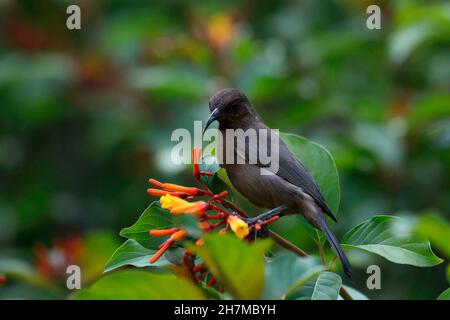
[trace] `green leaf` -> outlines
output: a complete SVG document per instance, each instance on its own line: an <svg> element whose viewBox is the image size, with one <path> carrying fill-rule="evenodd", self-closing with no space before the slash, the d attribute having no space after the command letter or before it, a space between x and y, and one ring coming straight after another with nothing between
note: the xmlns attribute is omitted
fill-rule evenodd
<svg viewBox="0 0 450 320"><path fill-rule="evenodd" d="M173 226L172 218L169 212L161 208L159 202L152 202L148 208L144 211L135 224L127 228L121 229L120 235L126 238L135 240L146 248L156 250L158 249L159 244L166 240L166 237L150 237L149 230L159 228L167 228Z"/></svg>
<svg viewBox="0 0 450 320"><path fill-rule="evenodd" d="M311 300L312 295L315 287L316 280L311 280L308 282L293 293L287 298L290 300Z"/></svg>
<svg viewBox="0 0 450 320"><path fill-rule="evenodd" d="M285 299L291 293L308 283L308 281L315 277L323 270L323 266L318 261L311 257L302 258L290 252L280 254L266 264L265 288L261 298L266 299Z"/></svg>
<svg viewBox="0 0 450 320"><path fill-rule="evenodd" d="M178 266L183 265L184 265L184 257L185 249L182 247L178 246L176 247L172 247L168 250L166 252L161 258L165 258L170 264Z"/></svg>
<svg viewBox="0 0 450 320"><path fill-rule="evenodd" d="M142 271L123 271L106 275L88 288L80 291L72 297L76 299L87 300L95 299L108 300L112 299L116 300L147 300L151 299L164 300L204 299L205 298L201 290L189 281L182 279L170 274L158 274Z"/></svg>
<svg viewBox="0 0 450 320"><path fill-rule="evenodd" d="M311 299L312 300L337 300L339 295L339 291L342 285L342 281L341 277L337 274L332 272L322 272L316 281Z"/></svg>
<svg viewBox="0 0 450 320"><path fill-rule="evenodd" d="M447 268L447 279L450 284L450 263Z"/></svg>
<svg viewBox="0 0 450 320"><path fill-rule="evenodd" d="M332 272L322 272L315 281L310 281L293 295L294 298L298 300L337 300L339 296L339 292L342 285L342 281L341 277L337 274Z"/></svg>
<svg viewBox="0 0 450 320"><path fill-rule="evenodd" d="M302 215L296 215L296 217L299 222L301 227L303 227L306 232L311 238L315 243L318 247L319 245L319 240L322 245L327 241L325 236L323 232L320 230L316 228Z"/></svg>
<svg viewBox="0 0 450 320"><path fill-rule="evenodd" d="M337 215L340 199L340 194L339 179L337 169L333 159L329 151L322 146L303 137L293 134L280 132L279 136L288 146L289 148L294 154L304 165L313 177L319 186L322 193L328 205L335 215Z"/></svg>
<svg viewBox="0 0 450 320"><path fill-rule="evenodd" d="M437 300L450 300L450 288L448 288L438 296Z"/></svg>
<svg viewBox="0 0 450 320"><path fill-rule="evenodd" d="M208 286L208 284L204 281L203 281L199 283L199 284L201 288L208 298L218 300L226 300L226 293L222 293L212 286Z"/></svg>
<svg viewBox="0 0 450 320"><path fill-rule="evenodd" d="M201 179L210 189L213 193L217 194L225 190L229 192L227 197L232 201L232 191L227 185L218 175L221 168L219 165L217 158L211 155L207 155L202 157L200 165L200 171L205 172L211 172L215 174L212 176L201 175Z"/></svg>
<svg viewBox="0 0 450 320"><path fill-rule="evenodd" d="M186 231L187 232L189 237L195 238L197 239L202 237L203 235L203 231L199 228L198 223L198 219L194 216L185 214L181 214L179 215L172 215L171 218L173 225Z"/></svg>
<svg viewBox="0 0 450 320"><path fill-rule="evenodd" d="M229 234L222 235L216 234L211 234L204 237L205 244L201 247L193 246L188 246L191 250L197 253L205 263L210 271L223 283L225 288L237 299L255 299L259 298L262 292L264 284L264 254L272 244L269 240L261 240L251 244L246 243Z"/></svg>
<svg viewBox="0 0 450 320"><path fill-rule="evenodd" d="M434 246L441 252L450 258L450 224L445 220L441 217L435 214L426 214L421 216L415 231L421 236L427 237Z"/></svg>
<svg viewBox="0 0 450 320"><path fill-rule="evenodd" d="M374 253L379 255L394 263L405 264L422 267L427 267L434 266L441 263L442 259L438 258L432 251L428 240L422 238L398 227L402 225L402 218L391 216L375 216L370 219L360 224L349 231L342 239L342 247L348 249L355 248Z"/></svg>
<svg viewBox="0 0 450 320"><path fill-rule="evenodd" d="M131 265L137 267L150 267L161 266L170 264L170 262L163 256L154 263L150 264L149 260L154 254L158 250L151 250L144 247L140 245L136 240L129 239L117 249L107 263L103 272L107 272L126 265Z"/></svg>

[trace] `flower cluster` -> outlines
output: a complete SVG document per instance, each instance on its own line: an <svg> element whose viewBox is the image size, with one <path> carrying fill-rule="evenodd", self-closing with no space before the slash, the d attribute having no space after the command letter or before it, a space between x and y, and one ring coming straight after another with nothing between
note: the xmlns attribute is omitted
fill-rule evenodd
<svg viewBox="0 0 450 320"><path fill-rule="evenodd" d="M193 148L193 175L200 185L200 187L189 187L168 183L162 183L154 179L149 179L149 183L154 187L148 189L147 194L158 197L162 208L167 210L173 215L187 214L198 218L198 227L205 233L211 232L216 230L220 233L226 233L229 229L240 239L250 240L250 235L252 231L259 231L264 224L270 223L278 219L279 215L272 215L267 220L248 219L246 214L232 203L226 199L229 191L223 191L217 194L213 193L209 188L201 179L202 176L212 176L216 173L210 172L204 172L200 170L201 148ZM149 234L153 237L169 237L159 246L159 250L150 258L150 263L154 263L177 241L184 239L189 234L180 227L172 227L167 229L155 229L149 230ZM204 275L205 269L202 264L195 266L192 257L192 253L187 250L185 252L185 263L195 280L199 280L196 274ZM196 244L200 246L204 243L202 239L196 239ZM208 285L213 285L216 279L211 279ZM202 196L201 200L194 199Z"/></svg>

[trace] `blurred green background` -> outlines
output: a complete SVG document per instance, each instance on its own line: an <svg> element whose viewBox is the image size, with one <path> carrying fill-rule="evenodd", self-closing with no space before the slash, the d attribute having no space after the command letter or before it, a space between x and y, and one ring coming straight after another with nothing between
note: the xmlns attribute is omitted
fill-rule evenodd
<svg viewBox="0 0 450 320"><path fill-rule="evenodd" d="M412 224L425 220L433 222L423 227L438 255L447 261L438 267L421 269L391 264L375 256L349 252L357 272L350 284L364 292L371 298L434 299L449 285L446 279L450 241L434 240L432 235L440 232L449 239L450 197L450 4L445 1L398 0L394 1L329 0L321 1L231 1L226 3L199 1L63 1L22 1L0 0L0 268L13 274L0 288L1 298L60 298L66 293L60 267L70 261L82 264L86 283L100 275L104 264L119 242L118 231L133 222L152 199L146 195L147 177L190 185L193 180L189 167L170 165L171 131L181 127L192 130L194 120L205 120L208 115L208 98L223 87L237 87L246 93L269 126L308 137L329 149L337 164L341 182L340 223L333 227L339 235L376 213L408 216ZM382 290L367 291L365 267L373 262L382 266ZM279 226L292 241L311 251L315 250L314 241L281 221ZM366 7L376 3L382 8L382 30L367 30ZM74 2L81 7L81 30L68 31L66 7Z"/></svg>

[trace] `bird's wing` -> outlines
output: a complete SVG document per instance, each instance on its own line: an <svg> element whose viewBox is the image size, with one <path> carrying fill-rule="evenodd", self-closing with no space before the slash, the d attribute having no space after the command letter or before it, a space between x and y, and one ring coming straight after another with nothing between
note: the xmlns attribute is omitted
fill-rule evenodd
<svg viewBox="0 0 450 320"><path fill-rule="evenodd" d="M327 204L317 184L314 179L309 173L301 162L293 155L284 142L280 141L279 158L279 168L276 174L287 181L303 189L306 193L310 195L326 214L337 223L337 219Z"/></svg>
<svg viewBox="0 0 450 320"><path fill-rule="evenodd" d="M279 147L279 166L278 171L273 173L292 184L295 185L311 196L322 210L337 223L337 219L327 204L316 182L303 165L289 149L285 143L272 131L272 134L267 134L267 154L272 155L271 146L271 138L277 139ZM261 168L265 168L269 170L273 170L269 164L261 159L258 151L258 147L261 137L258 136L258 144L251 144L246 140L242 143L237 143L238 147L235 146L235 151L237 158L242 160L242 163L252 163ZM256 129L269 129L262 122L258 122ZM252 155L257 159L256 163L252 161L250 155Z"/></svg>
<svg viewBox="0 0 450 320"><path fill-rule="evenodd" d="M337 223L337 219L327 204L317 184L314 179L309 173L304 166L289 149L283 141L277 137L279 141L279 168L276 175L282 178L290 183L299 187L305 192L310 195L325 213ZM258 162L259 167L269 168L268 166ZM254 151L251 145L250 147L250 152Z"/></svg>

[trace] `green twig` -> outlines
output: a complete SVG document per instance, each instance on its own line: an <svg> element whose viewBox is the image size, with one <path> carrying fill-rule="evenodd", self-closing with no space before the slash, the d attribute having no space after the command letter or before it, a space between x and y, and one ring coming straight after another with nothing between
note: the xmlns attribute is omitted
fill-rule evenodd
<svg viewBox="0 0 450 320"><path fill-rule="evenodd" d="M326 264L324 249L324 247L321 240L319 231L316 228L317 244L318 244L320 257L323 265L325 266Z"/></svg>

